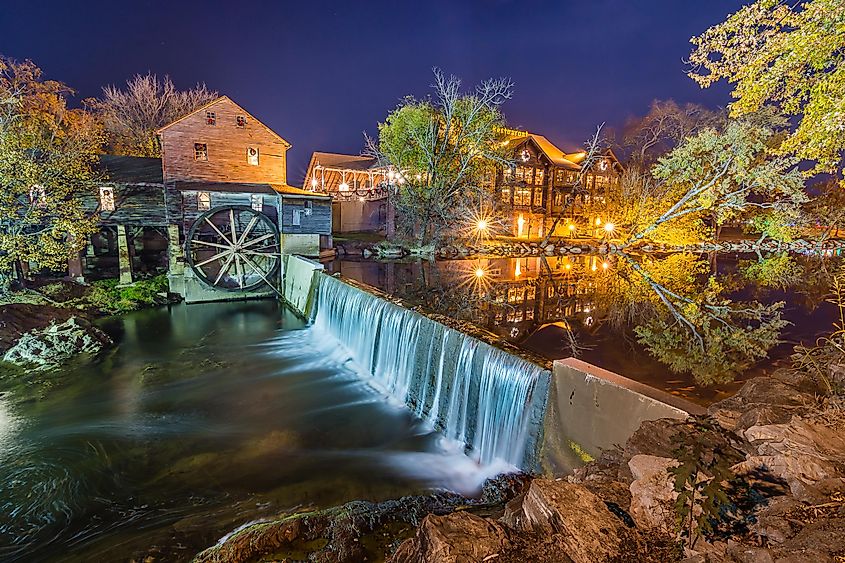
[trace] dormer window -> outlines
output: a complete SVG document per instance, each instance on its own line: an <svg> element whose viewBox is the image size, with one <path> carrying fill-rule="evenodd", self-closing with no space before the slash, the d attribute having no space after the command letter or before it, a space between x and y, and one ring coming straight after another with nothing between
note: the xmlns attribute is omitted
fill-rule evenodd
<svg viewBox="0 0 845 563"><path fill-rule="evenodd" d="M209 192L198 192L197 197L197 209L201 211L205 211L211 209L211 198Z"/></svg>
<svg viewBox="0 0 845 563"><path fill-rule="evenodd" d="M246 117L239 114L236 118L236 126L239 128L244 128L246 124Z"/></svg>
<svg viewBox="0 0 845 563"><path fill-rule="evenodd" d="M207 111L206 114L206 124L212 126L216 125L216 114L215 112Z"/></svg>
<svg viewBox="0 0 845 563"><path fill-rule="evenodd" d="M208 155L207 144L203 143L194 143L195 156L195 160L200 161L208 161Z"/></svg>
<svg viewBox="0 0 845 563"><path fill-rule="evenodd" d="M251 202L251 207L253 210L261 212L263 209L263 196L260 194L251 194L250 198Z"/></svg>
<svg viewBox="0 0 845 563"><path fill-rule="evenodd" d="M114 188L109 186L103 186L99 188L99 193L100 207L102 211L115 211L116 205L115 206Z"/></svg>
<svg viewBox="0 0 845 563"><path fill-rule="evenodd" d="M249 147L247 150L247 158L248 164L255 166L259 165L259 149L255 147Z"/></svg>

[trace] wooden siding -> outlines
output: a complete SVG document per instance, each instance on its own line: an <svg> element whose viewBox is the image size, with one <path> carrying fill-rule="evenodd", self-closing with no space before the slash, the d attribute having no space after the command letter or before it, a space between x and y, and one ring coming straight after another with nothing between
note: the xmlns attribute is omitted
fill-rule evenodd
<svg viewBox="0 0 845 563"><path fill-rule="evenodd" d="M282 220L282 232L286 234L315 234L330 235L332 222L331 200L309 200L298 198L282 198L281 210ZM311 201L312 209L311 215L305 215L305 201ZM293 219L294 211L299 211L300 225L293 225Z"/></svg>
<svg viewBox="0 0 845 563"><path fill-rule="evenodd" d="M165 182L177 180L201 180L221 182L264 183L286 184L286 152L289 145L258 120L248 115L245 110L227 98L221 98L216 102L197 112L163 129L160 134L163 155L162 159ZM194 143L207 144L208 161L195 160ZM249 164L246 150L251 147L257 148L259 152L258 166ZM215 112L216 124L211 126L206 123L206 111ZM244 128L237 127L237 116L244 116L247 120Z"/></svg>
<svg viewBox="0 0 845 563"><path fill-rule="evenodd" d="M100 225L155 226L163 226L168 224L168 218L165 207L164 187L152 185L117 185L112 185L115 197L115 211L100 211L99 189L93 194L86 194L81 197L82 205L86 212L91 213L100 212L99 221Z"/></svg>

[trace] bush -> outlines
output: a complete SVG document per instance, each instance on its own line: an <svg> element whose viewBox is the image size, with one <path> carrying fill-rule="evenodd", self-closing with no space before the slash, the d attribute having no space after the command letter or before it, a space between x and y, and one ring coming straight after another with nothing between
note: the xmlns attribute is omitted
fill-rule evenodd
<svg viewBox="0 0 845 563"><path fill-rule="evenodd" d="M149 307L165 304L168 300L160 294L168 291L168 281L166 275L161 275L150 279L138 281L131 285L119 287L116 279L99 280L93 283L91 291L83 304L97 309L105 313L116 314L130 312Z"/></svg>

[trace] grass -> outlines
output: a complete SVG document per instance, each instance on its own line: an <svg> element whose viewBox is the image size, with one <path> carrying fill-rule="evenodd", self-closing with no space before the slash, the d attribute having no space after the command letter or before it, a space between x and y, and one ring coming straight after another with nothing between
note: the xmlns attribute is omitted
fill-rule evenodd
<svg viewBox="0 0 845 563"><path fill-rule="evenodd" d="M166 275L161 275L150 279L142 280L126 286L119 286L117 279L109 279L93 282L90 293L83 300L83 305L92 307L108 314L120 314L167 303L167 299L160 294L168 291L168 281Z"/></svg>

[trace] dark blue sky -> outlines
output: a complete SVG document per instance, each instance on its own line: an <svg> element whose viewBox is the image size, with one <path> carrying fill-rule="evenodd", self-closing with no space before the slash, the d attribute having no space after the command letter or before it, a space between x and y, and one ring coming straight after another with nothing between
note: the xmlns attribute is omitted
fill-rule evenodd
<svg viewBox="0 0 845 563"><path fill-rule="evenodd" d="M702 91L684 73L683 59L690 51L689 39L741 7L741 0L593 0L570 1L494 0L461 1L261 2L158 0L122 2L76 1L0 0L0 52L10 57L35 60L50 78L62 80L77 90L80 97L96 96L104 83L121 84L134 73L169 74L179 87L202 82L234 99L292 143L288 172L292 184L302 177L312 150L358 153L362 146L362 132L375 133L376 125L406 94L425 95L431 80L431 67L437 66L464 79L468 86L490 76L510 76L516 84L515 97L504 107L509 123L544 135L568 148L580 145L601 121L617 127L630 115L644 113L652 98L672 98L718 106L728 102L726 87Z"/></svg>

